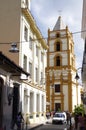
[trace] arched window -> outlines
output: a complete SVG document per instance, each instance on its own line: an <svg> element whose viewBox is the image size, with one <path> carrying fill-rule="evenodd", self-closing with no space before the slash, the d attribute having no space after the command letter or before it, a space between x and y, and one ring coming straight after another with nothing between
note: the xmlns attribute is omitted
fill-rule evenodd
<svg viewBox="0 0 86 130"><path fill-rule="evenodd" d="M56 59L56 66L60 66L61 62L60 64L60 56L57 56Z"/></svg>
<svg viewBox="0 0 86 130"><path fill-rule="evenodd" d="M57 42L56 45L56 51L60 51L61 47L60 49L60 42Z"/></svg>
<svg viewBox="0 0 86 130"><path fill-rule="evenodd" d="M57 51L61 51L62 49L62 41L60 40L56 40L54 44L54 50Z"/></svg>

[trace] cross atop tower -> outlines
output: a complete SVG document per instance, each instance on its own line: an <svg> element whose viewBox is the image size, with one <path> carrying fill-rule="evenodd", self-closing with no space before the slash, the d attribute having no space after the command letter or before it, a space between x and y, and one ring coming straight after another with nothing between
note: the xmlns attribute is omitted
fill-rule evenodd
<svg viewBox="0 0 86 130"><path fill-rule="evenodd" d="M61 17L62 11L63 10L58 10L59 17L60 15Z"/></svg>

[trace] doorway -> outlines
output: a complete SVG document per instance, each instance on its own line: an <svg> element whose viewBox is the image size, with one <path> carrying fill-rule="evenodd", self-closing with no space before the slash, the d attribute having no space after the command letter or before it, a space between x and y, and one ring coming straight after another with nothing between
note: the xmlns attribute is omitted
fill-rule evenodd
<svg viewBox="0 0 86 130"><path fill-rule="evenodd" d="M12 114L12 120L15 124L17 116L19 109L19 85L16 85L15 83L13 90L13 101Z"/></svg>
<svg viewBox="0 0 86 130"><path fill-rule="evenodd" d="M61 111L61 103L55 103L55 111Z"/></svg>

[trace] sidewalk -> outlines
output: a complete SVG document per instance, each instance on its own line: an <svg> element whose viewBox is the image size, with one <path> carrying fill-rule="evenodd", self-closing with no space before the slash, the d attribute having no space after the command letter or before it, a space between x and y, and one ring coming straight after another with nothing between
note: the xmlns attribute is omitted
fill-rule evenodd
<svg viewBox="0 0 86 130"><path fill-rule="evenodd" d="M47 123L49 123L53 120L51 118L49 119L47 119L43 122L41 122L37 124L32 124L28 125L28 129L27 127L28 130L32 130L37 127L39 127Z"/></svg>
<svg viewBox="0 0 86 130"><path fill-rule="evenodd" d="M41 126L45 124L39 123L41 124L32 124L28 126L27 130L33 130L33 129Z"/></svg>

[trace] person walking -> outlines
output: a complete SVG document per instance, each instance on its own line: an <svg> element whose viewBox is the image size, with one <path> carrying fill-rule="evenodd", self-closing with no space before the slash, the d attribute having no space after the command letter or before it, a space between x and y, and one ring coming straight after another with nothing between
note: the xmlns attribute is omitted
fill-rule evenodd
<svg viewBox="0 0 86 130"><path fill-rule="evenodd" d="M67 124L69 125L71 123L70 119L71 121L71 117L69 112L66 112L67 118Z"/></svg>
<svg viewBox="0 0 86 130"><path fill-rule="evenodd" d="M74 118L75 120L75 129L77 130L78 126L78 116L80 115L77 114L76 113Z"/></svg>
<svg viewBox="0 0 86 130"><path fill-rule="evenodd" d="M83 113L80 113L78 119L78 129L81 130L85 130L85 119L83 115L81 114Z"/></svg>
<svg viewBox="0 0 86 130"><path fill-rule="evenodd" d="M21 130L22 126L21 128L22 122L23 121L24 123L24 119L20 111L17 116L17 130Z"/></svg>

